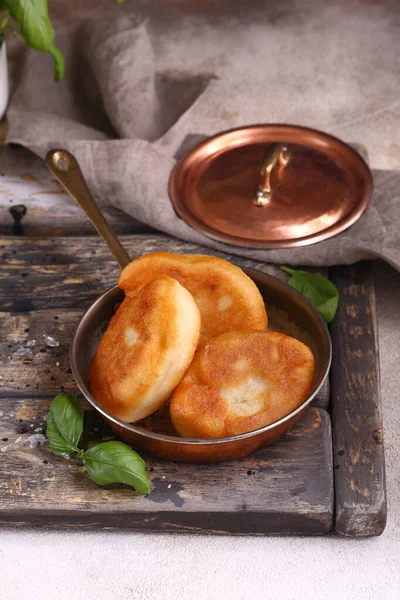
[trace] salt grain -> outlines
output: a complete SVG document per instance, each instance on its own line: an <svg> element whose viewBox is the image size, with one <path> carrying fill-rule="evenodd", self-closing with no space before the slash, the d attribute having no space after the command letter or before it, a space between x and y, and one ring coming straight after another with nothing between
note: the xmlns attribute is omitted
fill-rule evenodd
<svg viewBox="0 0 400 600"><path fill-rule="evenodd" d="M1 418L4 414L4 412L2 411L0 411L0 416Z"/></svg>
<svg viewBox="0 0 400 600"><path fill-rule="evenodd" d="M14 352L14 355L17 356L23 356L28 354L32 354L32 350L29 348L20 348Z"/></svg>
<svg viewBox="0 0 400 600"><path fill-rule="evenodd" d="M16 444L20 442L22 438L21 436L17 438L14 443Z"/></svg>
<svg viewBox="0 0 400 600"><path fill-rule="evenodd" d="M42 434L37 433L28 437L29 443L29 447L31 448L35 448L39 445L43 445L47 444L47 440L45 436Z"/></svg>
<svg viewBox="0 0 400 600"><path fill-rule="evenodd" d="M59 366L60 364L60 362L56 362L56 366Z"/></svg>
<svg viewBox="0 0 400 600"><path fill-rule="evenodd" d="M33 430L36 432L40 432L43 430L41 429L43 428L39 427Z"/></svg>
<svg viewBox="0 0 400 600"><path fill-rule="evenodd" d="M172 484L169 484L167 487L169 490L172 486Z"/></svg>
<svg viewBox="0 0 400 600"><path fill-rule="evenodd" d="M53 337L43 334L43 336L45 339L46 345L50 347L57 347L59 346L59 342L56 341Z"/></svg>
<svg viewBox="0 0 400 600"><path fill-rule="evenodd" d="M36 340L34 339L32 340L27 341L26 346L28 348L34 347L36 344Z"/></svg>

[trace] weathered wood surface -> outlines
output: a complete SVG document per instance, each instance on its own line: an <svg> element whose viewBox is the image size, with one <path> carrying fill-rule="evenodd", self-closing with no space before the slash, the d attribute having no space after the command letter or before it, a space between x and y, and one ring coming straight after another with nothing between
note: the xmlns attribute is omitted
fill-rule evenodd
<svg viewBox="0 0 400 600"><path fill-rule="evenodd" d="M21 395L26 393L25 385L35 394L51 394L59 391L61 385L70 390L75 388L68 362L68 350L74 330L83 312L97 296L116 283L119 272L118 266L99 238L79 238L42 239L0 238L0 250L4 259L0 267L0 325L3 334L0 344L0 353L6 357L0 387L7 393ZM122 238L132 257L148 252L162 249L177 252L213 252L195 245L189 244L160 235L138 235ZM218 254L242 266L249 266L283 279L287 277L278 267L227 255ZM327 381L312 404L326 409L329 401L329 385ZM50 346L45 342L48 337L53 339L58 346Z"/></svg>
<svg viewBox="0 0 400 600"><path fill-rule="evenodd" d="M95 230L83 212L63 189L49 171L42 160L24 148L16 146L0 146L0 235L6 235L23 234L27 236L56 236L93 235ZM144 225L104 200L96 198L112 228L119 234L150 231L150 227ZM17 224L15 217L14 210L21 206L26 207L26 213Z"/></svg>
<svg viewBox="0 0 400 600"><path fill-rule="evenodd" d="M85 307L108 288L116 284L119 273L119 267L100 238L94 236L71 238L43 238L33 239L22 237L0 237L0 277L6 279L7 283L0 286L0 306L2 311L24 312L24 301L30 306L27 310L62 307L67 308ZM145 253L157 251L168 251L180 253L199 253L220 256L242 267L253 268L287 281L287 276L279 267L223 253L201 246L181 241L162 234L151 234L138 234L119 237L133 259ZM320 274L327 274L327 269L317 269Z"/></svg>
<svg viewBox="0 0 400 600"><path fill-rule="evenodd" d="M145 497L138 496L129 488L122 486L99 487L89 479L80 462L74 459L68 460L51 455L42 438L50 400L46 398L0 398L0 447L2 462L2 476L0 484L0 523L4 526L19 526L109 528L140 529L168 531L249 534L325 534L331 531L333 520L333 484L330 416L321 409L309 408L302 419L287 436L271 447L239 460L210 465L187 465L145 458L151 482L151 493ZM95 433L83 442L107 440L113 436L96 412L89 409L85 412L86 430Z"/></svg>
<svg viewBox="0 0 400 600"><path fill-rule="evenodd" d="M0 266L0 306L3 311L1 327L3 332L1 352L6 358L0 379L0 403L8 402L15 406L30 397L31 407L38 406L61 389L76 390L68 365L68 348L75 324L86 307L118 278L118 268L101 241L95 237L48 239L7 238L0 240L2 259ZM386 512L383 455L379 424L362 417L362 410L377 404L375 415L379 413L378 379L376 375L357 376L370 358L376 368L374 309L370 283L363 287L364 278L370 274L356 271L339 269L333 273L342 295L341 308L331 330L335 349L333 379L335 392L333 396L336 503L336 531L348 535L378 535L384 526ZM280 477L281 466L275 454L281 446L291 450L285 458L294 465L307 448L287 446L296 435L292 435L264 452L273 463L274 479L254 478L262 483L257 493L268 502L262 509L247 502L244 514L232 508L207 511L202 509L185 512L168 500L166 488L156 488L160 498L152 504L164 507L148 520L144 509L110 510L112 493L102 490L97 505L86 498L92 497L91 492L82 497L87 510L82 512L74 485L77 477L86 482L73 460L68 470L75 474L73 482L67 478L64 488L58 479L59 495L51 500L52 486L43 493L54 507L58 506L59 496L73 494L76 513L54 510L50 518L48 507L37 506L29 523L52 525L72 523L89 527L121 527L128 518L129 527L185 531L229 531L237 533L319 533L329 531L327 511L321 521L310 506L320 497L312 487L305 488L310 492L308 509L292 508L287 479L279 489L274 484ZM207 250L157 234L126 236L123 241L132 257L146 252L163 249L178 252L207 252ZM225 463L220 469L227 479L217 488L218 475L214 477L214 488L201 479L205 470L218 466L198 467L198 476L210 497L225 488L233 481L235 490L239 483L239 476L231 477L226 469L235 463ZM333 475L325 448L325 467L320 460L318 469L319 493L326 493L329 476L332 485ZM39 411L32 423L25 423L23 414L19 423L20 436L39 434L44 413ZM283 278L284 274L276 267L222 255L242 266L251 266ZM29 486L28 468L14 466L9 467L17 486ZM21 511L19 506L5 517L9 524L26 523L28 510ZM361 322L367 332L361 346L356 346L360 314L369 316L368 323ZM271 507L269 492L281 491L281 498L275 497L276 506L291 508L265 514ZM323 427L325 437L313 438L316 445L331 444L325 424L315 428L320 434ZM359 407L358 421L346 420L354 405ZM152 461L152 468L169 469L172 464ZM186 473L188 479L190 466L175 465L176 473ZM184 487L177 474L168 490L176 489L173 482ZM200 496L200 483L195 482L193 494ZM237 491L241 499L250 497L248 493ZM301 458L298 469L305 471ZM28 503L32 509L32 497L28 495ZM248 466L246 472L258 471ZM84 483L92 490L95 484ZM254 459L250 456L243 464ZM350 354L353 362L347 362Z"/></svg>
<svg viewBox="0 0 400 600"><path fill-rule="evenodd" d="M384 453L379 378L379 362L375 316L375 299L371 263L361 263L356 266L331 269L331 278L339 289L341 300L338 314L332 325L333 357L331 375L334 464L335 468L335 501L336 507L335 530L342 535L353 536L379 536L385 528L387 507L386 500Z"/></svg>

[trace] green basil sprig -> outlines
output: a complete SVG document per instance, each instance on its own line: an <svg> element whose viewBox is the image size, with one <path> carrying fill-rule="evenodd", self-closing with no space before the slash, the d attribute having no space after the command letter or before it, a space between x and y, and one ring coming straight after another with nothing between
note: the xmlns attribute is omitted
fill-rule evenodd
<svg viewBox="0 0 400 600"><path fill-rule="evenodd" d="M54 32L49 18L48 11L47 0L0 0L0 11L7 11L4 17L4 30L6 23L6 18L9 14L19 25L21 35L26 45L36 50L49 53L52 57L54 61L54 76L56 81L62 79L64 74L64 57L62 53L56 46L54 42Z"/></svg>
<svg viewBox="0 0 400 600"><path fill-rule="evenodd" d="M280 268L291 276L288 283L308 299L315 307L324 319L327 324L333 320L337 310L339 301L339 293L337 287L329 280L319 275L311 274L301 270L296 270L283 266Z"/></svg>
<svg viewBox="0 0 400 600"><path fill-rule="evenodd" d="M132 486L139 494L148 494L150 490L150 485L145 468L145 464L141 457L124 443L117 441L104 442L90 448L86 451L78 448L78 444L83 431L83 410L77 397L73 394L62 393L57 395L51 403L48 415L46 432L51 452L59 456L63 456L75 453L82 459L91 478L99 485L107 485L113 483L122 483Z"/></svg>
<svg viewBox="0 0 400 600"><path fill-rule="evenodd" d="M54 77L56 81L61 80L64 75L65 63L64 56L60 49L55 45L54 38L54 31L48 13L48 0L0 0L0 42L4 41L5 31L14 27L7 24L10 16L19 26L20 34L26 45L29 47L39 51L48 53L52 56L54 63ZM115 0L117 4L121 4L124 0Z"/></svg>

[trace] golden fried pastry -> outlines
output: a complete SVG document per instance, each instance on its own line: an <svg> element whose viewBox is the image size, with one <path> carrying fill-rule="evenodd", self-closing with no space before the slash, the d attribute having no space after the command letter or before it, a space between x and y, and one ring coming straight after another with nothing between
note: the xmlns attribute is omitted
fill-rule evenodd
<svg viewBox="0 0 400 600"><path fill-rule="evenodd" d="M89 379L92 394L100 405L111 414L126 422L134 422L147 416L157 410L170 395L181 379L192 360L198 343L200 328L200 315L196 304L190 293L174 279L167 277L151 280L134 298L126 297L117 312L112 318L99 346L91 367Z"/></svg>
<svg viewBox="0 0 400 600"><path fill-rule="evenodd" d="M220 258L200 255L184 255L165 252L156 252L144 255L133 261L122 270L118 283L128 296L134 297L143 286L155 277L168 276L175 278L192 294L199 308L201 316L201 339L205 340L231 330L244 329L266 330L267 324L267 315L262 297L255 283L238 267Z"/></svg>
<svg viewBox="0 0 400 600"><path fill-rule="evenodd" d="M175 428L181 436L195 438L221 438L252 431L277 421L297 408L307 397L311 391L314 371L314 356L308 347L294 338L279 333L256 331L236 331L224 334L211 340L199 348L192 363L181 382L173 393L170 403L170 415Z"/></svg>

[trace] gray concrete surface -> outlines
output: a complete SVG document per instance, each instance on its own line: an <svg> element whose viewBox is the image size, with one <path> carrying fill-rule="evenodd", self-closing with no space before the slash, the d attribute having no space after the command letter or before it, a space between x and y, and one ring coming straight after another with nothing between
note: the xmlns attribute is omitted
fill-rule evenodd
<svg viewBox="0 0 400 600"><path fill-rule="evenodd" d="M398 600L400 596L400 478L399 333L400 275L379 261L375 266L377 298L389 513L386 531L380 538L367 540L292 538L249 538L128 534L121 533L31 532L0 532L0 599L8 600L98 599L221 599L275 598L299 600L330 599ZM271 120L293 121L322 128L347 139L363 142L369 151L372 166L378 168L400 168L399 39L399 2L369 1L324 3L284 1L269 3L263 12L260 2L244 3L254 17L232 18L238 42L234 56L241 68L249 68L261 55L266 71L285 76L268 99ZM171 4L171 13L186 11L189 4L199 9L189 17L193 21L202 10L215 10L215 2L176 1ZM194 41L198 51L210 52L210 45L219 43L211 13L208 39ZM268 62L268 46L280 44L279 68ZM320 71L320 86L314 87L315 64ZM222 2L219 15L228 11L227 2Z"/></svg>

